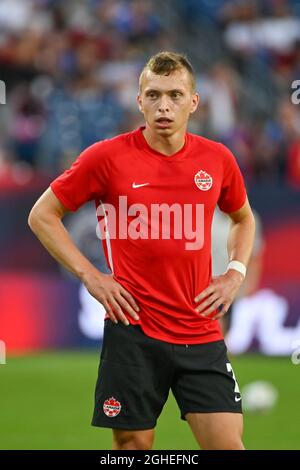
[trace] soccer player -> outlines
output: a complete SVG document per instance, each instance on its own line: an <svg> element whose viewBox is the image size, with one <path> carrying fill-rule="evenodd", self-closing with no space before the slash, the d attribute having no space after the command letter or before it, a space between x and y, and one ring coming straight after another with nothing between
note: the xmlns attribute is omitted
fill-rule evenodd
<svg viewBox="0 0 300 470"><path fill-rule="evenodd" d="M113 428L113 449L152 449L156 423L171 389L179 406L181 419L186 420L202 449L243 449L241 396L227 353L218 319L225 314L243 282L253 242L255 224L240 170L232 153L221 144L187 132L188 117L198 108L199 96L195 89L194 70L185 56L168 52L161 52L149 59L140 76L137 104L145 119L145 125L133 131L96 143L83 151L71 167L56 179L34 205L29 216L29 226L51 254L82 281L90 293L106 308L103 344L95 393L95 406L92 425ZM106 256L112 275L100 273L75 246L61 220L68 211L75 211L88 200L95 201ZM215 279L211 275L211 224L214 210L217 204L221 210L229 214L232 221L228 242L229 263L226 272Z"/></svg>

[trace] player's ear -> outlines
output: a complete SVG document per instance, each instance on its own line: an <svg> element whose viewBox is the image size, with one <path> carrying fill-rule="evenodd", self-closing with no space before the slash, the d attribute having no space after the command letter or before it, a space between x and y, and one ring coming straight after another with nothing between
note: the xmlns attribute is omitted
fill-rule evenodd
<svg viewBox="0 0 300 470"><path fill-rule="evenodd" d="M192 104L190 113L192 114L193 113L197 110L200 100L200 97L198 93L194 93L192 96Z"/></svg>
<svg viewBox="0 0 300 470"><path fill-rule="evenodd" d="M143 113L143 109L142 102L140 94L138 94L136 99L137 99L138 106L139 110Z"/></svg>

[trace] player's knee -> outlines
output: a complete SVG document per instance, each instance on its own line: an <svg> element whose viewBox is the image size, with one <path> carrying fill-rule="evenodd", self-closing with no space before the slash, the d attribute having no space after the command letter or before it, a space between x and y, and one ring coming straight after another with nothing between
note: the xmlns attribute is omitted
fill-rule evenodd
<svg viewBox="0 0 300 470"><path fill-rule="evenodd" d="M238 436L237 438L233 438L229 439L226 441L224 443L220 448L219 450L245 450L245 448L242 441Z"/></svg>
<svg viewBox="0 0 300 470"><path fill-rule="evenodd" d="M143 431L113 430L113 450L149 450L152 448L153 440L154 436L152 431Z"/></svg>
<svg viewBox="0 0 300 470"><path fill-rule="evenodd" d="M245 450L242 440L238 435L237 437L231 436L224 436L224 437L216 439L210 439L203 442L200 441L201 448L204 450Z"/></svg>

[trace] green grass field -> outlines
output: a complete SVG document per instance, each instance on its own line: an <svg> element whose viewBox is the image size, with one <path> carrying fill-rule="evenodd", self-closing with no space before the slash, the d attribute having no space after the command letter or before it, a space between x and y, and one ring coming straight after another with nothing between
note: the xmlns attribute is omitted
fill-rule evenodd
<svg viewBox="0 0 300 470"><path fill-rule="evenodd" d="M93 409L93 397L98 365L98 352L69 352L48 352L34 356L7 358L7 365L0 365L0 449L111 449L111 430L89 426ZM299 431L300 413L299 399L300 379L300 366L293 365L290 358L269 358L258 356L244 356L230 359L241 387L249 382L261 379L271 381L279 390L279 402L273 411L266 415L255 415L245 414L245 424L244 441L247 449L300 449L300 435ZM186 422L179 419L179 410L171 393L157 425L154 449L198 449L197 444Z"/></svg>

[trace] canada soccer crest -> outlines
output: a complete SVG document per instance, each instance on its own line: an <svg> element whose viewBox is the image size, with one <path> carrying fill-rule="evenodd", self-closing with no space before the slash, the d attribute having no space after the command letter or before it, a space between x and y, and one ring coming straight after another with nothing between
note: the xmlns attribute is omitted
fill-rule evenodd
<svg viewBox="0 0 300 470"><path fill-rule="evenodd" d="M195 183L198 188L203 191L205 191L209 190L212 186L213 180L211 176L203 170L199 170L201 171L197 172L194 178Z"/></svg>
<svg viewBox="0 0 300 470"><path fill-rule="evenodd" d="M105 400L103 406L103 410L105 414L109 417L115 417L119 414L121 410L121 406L120 402L115 399L114 397L110 397L110 398Z"/></svg>

